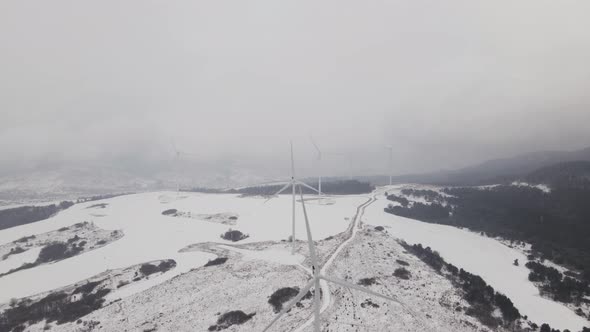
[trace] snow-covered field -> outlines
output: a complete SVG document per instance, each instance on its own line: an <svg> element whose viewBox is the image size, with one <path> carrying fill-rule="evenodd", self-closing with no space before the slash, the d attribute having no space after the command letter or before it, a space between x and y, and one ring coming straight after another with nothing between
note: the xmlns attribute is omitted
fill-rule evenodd
<svg viewBox="0 0 590 332"><path fill-rule="evenodd" d="M178 252L183 248L191 244L203 242L231 242L220 239L220 234L228 230L228 226L213 222L183 218L173 218L162 215L162 211L172 208L197 214L234 213L239 216L236 225L231 227L251 236L239 243L278 241L290 237L291 223L291 197L281 196L264 203L262 198L241 198L236 195L224 195L193 193L155 192L116 197L109 199L78 204L47 220L0 231L0 245L23 237L52 231L84 221L93 221L97 227L108 230L121 230L125 235L121 239L101 248L61 261L14 273L0 278L0 303L8 302L12 298L19 298L66 286L88 278L109 269L123 268L144 262L165 259L174 259L178 264L173 270L149 281L136 283L132 289L140 291L204 264L215 255L202 252ZM366 198L361 196L343 196L334 198L334 205L309 204L310 213L314 214L314 236L319 239L345 231L349 223L347 219ZM296 236L302 239L305 233L299 210ZM97 209L86 208L99 203L108 203L97 216ZM130 296L133 292L129 289L109 296ZM43 276L43 282L39 282L39 276Z"/></svg>
<svg viewBox="0 0 590 332"><path fill-rule="evenodd" d="M345 248L327 274L355 283L362 278L376 278L377 284L368 287L372 290L395 298L398 302L391 302L356 291L351 291L341 287L333 287L335 302L327 313L325 324L337 331L437 331L441 332L482 331L488 330L477 319L464 314L465 308L470 307L451 282L416 257L409 253L390 235L383 232L370 231L374 227L370 226L359 232L350 245ZM402 266L411 272L407 280L393 276L394 271ZM398 260L404 261L406 265L401 265ZM367 306L367 302L375 304Z"/></svg>
<svg viewBox="0 0 590 332"><path fill-rule="evenodd" d="M129 284L108 294L108 302L123 298L88 316L101 321L107 330L123 327L133 330L151 329L184 331L190 326L206 327L214 323L219 312L235 309L258 313L239 330L260 329L273 317L267 301L269 295L279 287L302 286L310 274L305 242L297 242L298 255L290 255L290 244L282 241L291 236L291 196L283 195L264 203L265 198L222 194L151 192L77 204L47 220L0 231L0 246L26 236L42 234L85 221L93 222L100 230L122 230L123 237L107 245L61 261L17 272L0 278L0 303L72 285L110 270L124 269L146 262L169 259L176 260L176 267L167 272ZM479 330L480 324L456 311L452 304L461 301L450 283L398 248L394 238L433 247L448 262L480 276L490 285L510 298L521 313L536 323L549 323L552 327L577 331L589 323L563 305L541 297L536 287L529 280L527 267L513 265L514 258L526 263L525 254L494 239L454 227L424 223L383 212L389 202L382 193L400 191L402 186L379 188L376 192L377 200L367 207L360 219L364 224L386 227L387 235L370 236L364 231L344 246L339 247L358 208L373 195L337 196L330 199L332 204L319 205L315 200L306 199L314 240L331 239L317 242L321 261L331 261L328 272L351 281L376 274L383 282L378 291L399 295L406 305L402 308L381 303L379 308L358 306L367 299L362 295L354 295L337 287L330 287L332 295L324 315L332 330L351 331L369 326L377 330L393 326L401 331L440 329L462 331ZM406 283L390 276L395 266L395 257L410 261L413 278ZM33 261L38 251L30 249L0 262L3 270L23 262ZM277 331L296 327L310 315L297 308L277 327ZM250 236L236 244L219 237L231 227ZM229 264L203 269L204 263L220 255L219 251L230 258ZM306 237L299 203L297 209L297 239ZM235 225L228 225L202 216L236 216ZM161 212L174 208L195 218L165 216ZM64 330L77 330L76 324L69 324ZM331 256L336 247L342 249L337 256ZM105 202L104 208L87 208ZM347 321L358 325L342 325L345 315Z"/></svg>
<svg viewBox="0 0 590 332"><path fill-rule="evenodd" d="M528 315L529 319L537 323L547 323L556 328L577 331L588 325L588 321L578 316L565 306L540 296L538 289L528 280L529 270L523 265L514 267L513 262L515 258L522 262L527 262L526 256L518 250L510 248L495 239L482 236L476 233L449 226L426 223L389 214L383 212L389 201L382 195L378 195L378 200L366 210L363 222L373 225L385 226L390 234L411 244L420 243L438 251L445 260L472 273L479 275L490 285L510 298L523 315ZM398 190L402 186L396 186L385 189L392 192Z"/></svg>

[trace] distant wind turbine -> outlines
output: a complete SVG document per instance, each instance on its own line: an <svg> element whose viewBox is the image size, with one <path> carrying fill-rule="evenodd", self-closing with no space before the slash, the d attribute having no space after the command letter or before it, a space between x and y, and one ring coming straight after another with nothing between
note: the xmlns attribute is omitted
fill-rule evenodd
<svg viewBox="0 0 590 332"><path fill-rule="evenodd" d="M187 153L178 149L173 139L171 139L171 144L174 151L174 155L176 168L176 181L177 193L181 192L180 191L180 165L182 156L197 157L197 154Z"/></svg>
<svg viewBox="0 0 590 332"><path fill-rule="evenodd" d="M354 284L349 283L345 281L330 277L320 274L321 269L318 265L318 262L315 245L313 241L307 213L302 193L301 187L299 187L299 193L301 200L306 227L308 247L312 265L313 276L311 281L304 287L301 290L295 298L285 306L277 316L267 325L263 331L264 332L268 331L276 321L277 321L305 296L310 289L314 286L314 297L313 301L314 319L314 332L320 332L321 327L320 312L321 307L320 298L320 279L343 287L360 291L376 297L378 297L401 304L399 301L391 297L385 296Z"/></svg>
<svg viewBox="0 0 590 332"><path fill-rule="evenodd" d="M319 170L318 177L318 204L321 204L322 198L322 174L323 170L322 165L322 152L314 140L310 135L310 139L317 152L317 158Z"/></svg>
<svg viewBox="0 0 590 332"><path fill-rule="evenodd" d="M389 150L389 184L391 187L392 183L393 163L393 146L386 146L385 148Z"/></svg>
<svg viewBox="0 0 590 332"><path fill-rule="evenodd" d="M291 176L290 180L282 183L286 183L284 187L283 187L267 200L267 201L280 194L286 190L290 187L292 188L292 235L291 239L292 245L292 254L296 253L295 252L295 238L296 240L295 231L296 209L296 186L303 186L312 190L312 191L319 192L319 191L303 182L296 179L295 174L295 167L293 151L293 145L290 141L291 161Z"/></svg>

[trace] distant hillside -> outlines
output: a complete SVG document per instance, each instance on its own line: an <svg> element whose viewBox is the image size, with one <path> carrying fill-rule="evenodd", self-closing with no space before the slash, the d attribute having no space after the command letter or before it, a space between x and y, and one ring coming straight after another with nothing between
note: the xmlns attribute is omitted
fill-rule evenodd
<svg viewBox="0 0 590 332"><path fill-rule="evenodd" d="M376 188L367 182L362 182L355 180L341 180L339 181L327 181L322 184L322 194L333 195L362 194L371 192ZM262 195L263 196L273 195L281 189L285 184L268 184L270 185L244 187L236 189L222 189L200 188L195 188L185 191L212 193L233 193L254 196ZM305 194L316 194L316 192L306 187L302 187L302 192ZM314 188L317 188L317 183L313 182L307 182L308 185ZM291 188L281 193L283 194L291 194Z"/></svg>
<svg viewBox="0 0 590 332"><path fill-rule="evenodd" d="M565 186L570 187L581 187L590 188L590 161L575 161L573 162L569 162L559 163L541 168L531 173L524 178L526 182L538 184L540 183L547 184L553 187L561 187Z"/></svg>
<svg viewBox="0 0 590 332"><path fill-rule="evenodd" d="M544 151L525 154L509 158L505 158L486 161L479 164L452 171L444 171L420 174L412 174L397 176L393 178L394 183L412 183L446 185L459 185L463 186L474 185L481 185L501 183L505 183L524 178L530 173L544 167L560 163L575 161L590 161L590 147L584 149L573 151ZM384 176L371 176L369 177L359 177L358 180L368 181L376 185L382 185L388 183L388 177Z"/></svg>

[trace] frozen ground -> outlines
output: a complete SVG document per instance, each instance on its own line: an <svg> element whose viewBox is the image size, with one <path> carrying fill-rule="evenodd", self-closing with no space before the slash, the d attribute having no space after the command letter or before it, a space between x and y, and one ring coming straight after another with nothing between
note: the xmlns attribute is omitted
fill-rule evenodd
<svg viewBox="0 0 590 332"><path fill-rule="evenodd" d="M387 301L353 290L332 286L334 302L325 315L324 329L332 331L437 331L444 332L483 331L488 330L474 318L464 314L465 308L469 306L450 282L414 256L406 253L393 237L383 232L374 231L371 227L360 231L350 245L344 249L327 274L355 284L362 278L376 278L377 284L368 287L373 291L396 298L398 303ZM408 280L401 279L393 275L394 270L401 267L407 268L411 274ZM405 261L409 266L402 266L397 260Z"/></svg>
<svg viewBox="0 0 590 332"><path fill-rule="evenodd" d="M528 279L529 270L522 263L519 267L513 265L514 258L526 263L527 258L521 251L508 247L497 240L479 235L479 234L449 226L426 223L389 214L383 211L389 202L383 195L379 195L376 203L367 208L363 221L368 224L385 226L388 232L393 236L406 241L411 244L419 243L437 250L446 261L482 277L490 285L510 298L523 315L528 315L529 319L538 323L547 323L555 328L579 331L584 326L588 326L588 321L578 316L564 305L541 297L537 288ZM385 189L389 192L400 190L404 186L394 186Z"/></svg>
<svg viewBox="0 0 590 332"><path fill-rule="evenodd" d="M263 204L265 198L220 194L156 192L124 196L76 205L47 220L0 231L0 246L23 237L54 231L87 220L108 231L121 230L125 236L111 244L59 262L22 271L0 278L0 303L78 283L108 270L123 270L141 263L173 258L178 265L170 271L126 285L108 295L109 304L84 318L85 322L96 321L104 331L139 331L148 330L169 331L206 330L220 315L233 309L257 314L243 325L232 327L225 331L258 331L275 316L267 298L278 288L305 285L310 273L306 244L300 241L296 244L299 255L289 256L290 242L281 242L291 235L291 201L289 196L281 196ZM373 290L397 296L402 304L390 304L372 299L379 307L368 304L370 297L332 286L323 315L330 331L466 331L485 331L477 321L455 310L465 305L447 280L435 274L420 261L404 253L395 240L399 238L411 243L421 243L438 250L447 261L483 277L491 286L510 297L520 311L537 323L547 322L556 328L579 331L587 322L562 305L540 297L537 288L527 280L528 269L511 265L515 258L526 263L524 254L493 239L452 227L424 223L387 214L383 210L388 203L383 194L385 190L392 192L402 187L380 188L375 200L359 218L365 224L385 226L389 235L360 230L355 238L344 246L339 246L351 231L349 227L358 208L369 199L370 195L333 197L330 204L318 205L317 201L306 200L320 259L331 263L327 273L354 282L360 278L374 276L379 278L381 284L372 286ZM272 330L289 331L295 329L309 318L309 300L291 312ZM192 216L239 216L234 226L197 218L177 218L161 215L167 209L176 209ZM402 281L391 275L398 257L410 263L411 279ZM251 236L236 244L219 238L230 227ZM225 264L209 267L203 265L218 256L230 257ZM304 238L302 215L298 204L297 238ZM52 330L80 331L78 324L52 326ZM105 202L104 208L87 208ZM45 282L37 282L42 275Z"/></svg>
<svg viewBox="0 0 590 332"><path fill-rule="evenodd" d="M100 322L100 331L207 331L208 327L215 324L220 315L229 311L240 310L248 314L255 313L252 319L242 325L233 326L223 331L260 331L275 315L268 301L269 297L279 288L304 285L308 278L308 273L298 265L299 260L285 264L268 261L260 257L273 257L267 253L285 252L289 250L288 244L281 243L272 245L247 245L238 249L208 244L194 246L193 250L206 250L213 255L229 258L225 264L206 267L200 266L187 273L178 276L140 293L135 294L85 316L82 320ZM308 316L310 301L304 300L302 308L296 308L283 320L279 323L274 331L287 331ZM71 323L54 326L51 330L68 331L79 331L79 324ZM42 330L44 324L38 324L38 328L31 331Z"/></svg>
<svg viewBox="0 0 590 332"><path fill-rule="evenodd" d="M282 262L275 260L291 250L288 243L268 243L241 245L237 247L207 243L190 246L186 250L206 251L229 259L222 265L196 268L154 287L102 308L84 317L82 322L97 322L100 330L109 331L206 331L221 314L234 310L241 310L248 314L255 313L252 319L241 325L233 326L224 331L261 331L276 315L268 301L271 294L282 287L302 287L309 279L308 266L302 259L307 253L302 249L301 254ZM330 274L354 282L363 277L378 276L380 285L370 286L374 290L397 297L402 303L385 303L365 295L338 288L334 289L330 308L323 317L325 331L398 331L403 332L426 331L457 332L486 331L477 321L456 309L467 305L444 277L438 275L422 262L410 255L403 254L403 248L391 237L381 233L362 231L340 255ZM310 299L301 301L302 305L295 307L273 326L272 331L293 331L311 315ZM400 280L390 274L399 266L395 259L403 259L409 262L412 275L411 280ZM80 324L70 323L62 325L53 325L51 330L66 331L80 331ZM318 248L323 252L329 252L336 243L331 240L318 242ZM39 331L46 326L42 323L32 327L31 331ZM368 300L379 306L367 305Z"/></svg>
<svg viewBox="0 0 590 332"><path fill-rule="evenodd" d="M164 259L173 259L178 263L175 269L142 285L138 283L133 287L138 292L206 263L215 256L204 252L178 252L189 244L204 242L231 242L220 239L220 234L228 230L228 225L186 218L173 218L162 215L163 210L172 209L189 212L194 215L213 215L221 213L240 215L236 225L231 227L251 236L242 243L283 240L290 237L291 197L280 196L264 204L263 198L241 198L236 195L224 195L193 193L156 192L123 196L103 200L77 204L49 219L0 231L0 245L12 242L23 237L57 230L84 221L92 221L97 227L107 230L121 230L124 234L123 238L108 245L62 261L17 272L0 278L0 303L8 302L12 298L19 298L66 286L88 278L109 269L118 269L145 262ZM314 214L317 221L314 234L318 240L344 231L349 223L347 219L366 198L361 196L341 196L333 199L335 204L327 205L309 204L310 213ZM301 214L298 210L297 238L303 238L304 232ZM104 208L87 208L100 203L108 203ZM43 275L44 283L38 282L38 275ZM128 291L119 295L128 296L134 292Z"/></svg>

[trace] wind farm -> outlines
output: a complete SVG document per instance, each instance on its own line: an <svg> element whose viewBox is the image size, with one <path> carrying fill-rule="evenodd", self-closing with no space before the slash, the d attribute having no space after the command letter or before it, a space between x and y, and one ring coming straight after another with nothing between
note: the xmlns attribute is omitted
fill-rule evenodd
<svg viewBox="0 0 590 332"><path fill-rule="evenodd" d="M54 1L0 1L0 268L0 332L392 332L590 332L590 111L590 19L590 1L291 1Z"/></svg>

